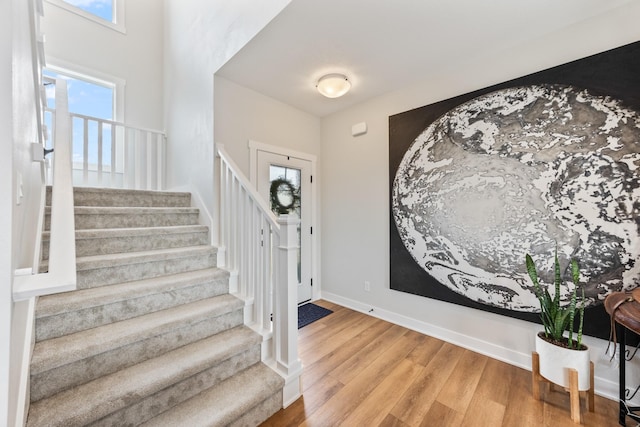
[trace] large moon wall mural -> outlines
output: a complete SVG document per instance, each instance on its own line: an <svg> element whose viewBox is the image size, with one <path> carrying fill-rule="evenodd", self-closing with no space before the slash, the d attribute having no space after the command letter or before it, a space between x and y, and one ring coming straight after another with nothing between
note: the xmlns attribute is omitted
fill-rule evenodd
<svg viewBox="0 0 640 427"><path fill-rule="evenodd" d="M638 107L640 42L459 97L390 117L391 288L537 322L539 306L524 266L524 254L531 253L546 284L552 283L553 255L556 248L563 267L573 258L579 260L588 306L584 332L606 339L609 323L601 303L610 292L633 289L640 284L640 111ZM567 287L562 290L565 299L572 289Z"/></svg>

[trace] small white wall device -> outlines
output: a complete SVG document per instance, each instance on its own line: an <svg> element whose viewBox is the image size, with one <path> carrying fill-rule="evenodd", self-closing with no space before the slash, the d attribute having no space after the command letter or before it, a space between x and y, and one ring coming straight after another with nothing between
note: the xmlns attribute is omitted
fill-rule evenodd
<svg viewBox="0 0 640 427"><path fill-rule="evenodd" d="M367 133L367 126L366 122L361 122L352 126L352 136L356 137Z"/></svg>
<svg viewBox="0 0 640 427"><path fill-rule="evenodd" d="M41 144L37 143L31 143L31 149L32 161L35 162L44 162L45 159L44 148Z"/></svg>

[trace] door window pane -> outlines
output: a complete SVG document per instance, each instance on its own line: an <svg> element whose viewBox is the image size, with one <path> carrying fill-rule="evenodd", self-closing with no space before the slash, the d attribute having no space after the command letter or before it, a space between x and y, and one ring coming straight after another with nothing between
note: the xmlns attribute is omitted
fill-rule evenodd
<svg viewBox="0 0 640 427"><path fill-rule="evenodd" d="M275 165L271 165L269 170L270 174L270 181L271 183L276 180L283 179L289 182L293 187L299 197L301 196L301 189L300 185L301 181L301 170L297 169L284 167ZM298 245L297 256L297 267L298 283L301 282L301 230L300 223L297 228ZM301 203L298 203L292 213L301 218ZM271 206L272 210L277 214L275 207Z"/></svg>

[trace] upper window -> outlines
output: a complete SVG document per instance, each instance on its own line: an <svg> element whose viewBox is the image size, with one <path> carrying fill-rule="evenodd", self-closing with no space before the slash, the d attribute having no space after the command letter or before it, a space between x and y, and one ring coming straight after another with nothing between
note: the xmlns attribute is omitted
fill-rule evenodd
<svg viewBox="0 0 640 427"><path fill-rule="evenodd" d="M113 0L62 0L69 4L85 11L109 22L114 22L113 7Z"/></svg>
<svg viewBox="0 0 640 427"><path fill-rule="evenodd" d="M124 18L124 0L46 0L49 2L69 11L95 22L109 27L121 32L125 33Z"/></svg>
<svg viewBox="0 0 640 427"><path fill-rule="evenodd" d="M101 146L99 142L100 132L97 121L90 118L96 118L106 120L113 120L115 111L116 84L102 81L67 70L61 70L43 69L43 75L48 77L64 79L67 84L68 106L69 112L89 117L80 117L74 116L71 122L72 142L72 153L73 169L80 170L87 161L89 171L97 171L99 161L104 171L111 171L111 143L112 125L108 123L103 125L101 139L106 142ZM47 103L49 107L55 108L55 93L47 91ZM45 114L45 124L49 130L54 128L52 114ZM47 147L53 146L53 141L47 137Z"/></svg>

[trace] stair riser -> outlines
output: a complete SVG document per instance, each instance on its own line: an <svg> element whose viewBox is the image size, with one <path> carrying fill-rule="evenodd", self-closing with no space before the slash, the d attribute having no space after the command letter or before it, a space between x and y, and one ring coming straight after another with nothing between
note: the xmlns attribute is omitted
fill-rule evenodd
<svg viewBox="0 0 640 427"><path fill-rule="evenodd" d="M75 214L75 227L77 230L84 229L126 228L139 227L156 227L186 225L198 225L198 213L193 212L183 213L166 213L158 212L156 213L143 213L135 215L129 214L103 214L99 213L95 214L89 214L79 213ZM45 214L45 230L50 230L50 214Z"/></svg>
<svg viewBox="0 0 640 427"><path fill-rule="evenodd" d="M258 363L226 380L215 388L211 388L140 425L140 427L172 427L180 425L201 426L218 426L243 425L243 417L246 422L263 417L259 414L272 404L274 396L281 395L285 381L282 377L263 364ZM256 424L245 424L250 427Z"/></svg>
<svg viewBox="0 0 640 427"><path fill-rule="evenodd" d="M171 207L189 207L191 202L191 197L189 193L157 193L151 191L147 192L119 190L92 189L74 188L74 206L118 206ZM46 197L46 205L51 207L51 191L48 187Z"/></svg>
<svg viewBox="0 0 640 427"><path fill-rule="evenodd" d="M208 232L194 232L174 234L161 234L124 237L115 237L76 239L76 255L81 256L104 255L108 254L123 253L183 247L203 245L208 244ZM42 246L43 260L48 260L49 256L49 239L43 239Z"/></svg>
<svg viewBox="0 0 640 427"><path fill-rule="evenodd" d="M156 277L169 274L173 274L215 267L216 265L216 258L214 250L206 253L200 253L196 255L178 258L168 259L130 264L83 270L77 271L77 289L86 289L95 287Z"/></svg>
<svg viewBox="0 0 640 427"><path fill-rule="evenodd" d="M183 323L180 327L165 333L161 333L150 338L132 343L106 352L46 371L31 375L31 398L34 402L77 385L83 384L101 376L109 374L157 356L166 352L237 326L243 324L243 313L242 308L219 316L204 319L196 323Z"/></svg>
<svg viewBox="0 0 640 427"><path fill-rule="evenodd" d="M111 323L199 300L224 294L228 292L228 279L224 278L216 280L207 281L190 286L169 290L164 292L109 304L36 319L36 341L54 338Z"/></svg>
<svg viewBox="0 0 640 427"><path fill-rule="evenodd" d="M279 391L274 394L255 407L250 411L246 413L240 418L227 425L230 427L235 427L258 426L269 418L283 407L283 400L282 391Z"/></svg>
<svg viewBox="0 0 640 427"><path fill-rule="evenodd" d="M196 395L202 391L219 383L250 366L260 361L260 349L258 344L243 352L224 361L219 364L192 376L145 399L110 415L94 423L91 427L135 426L184 401Z"/></svg>

